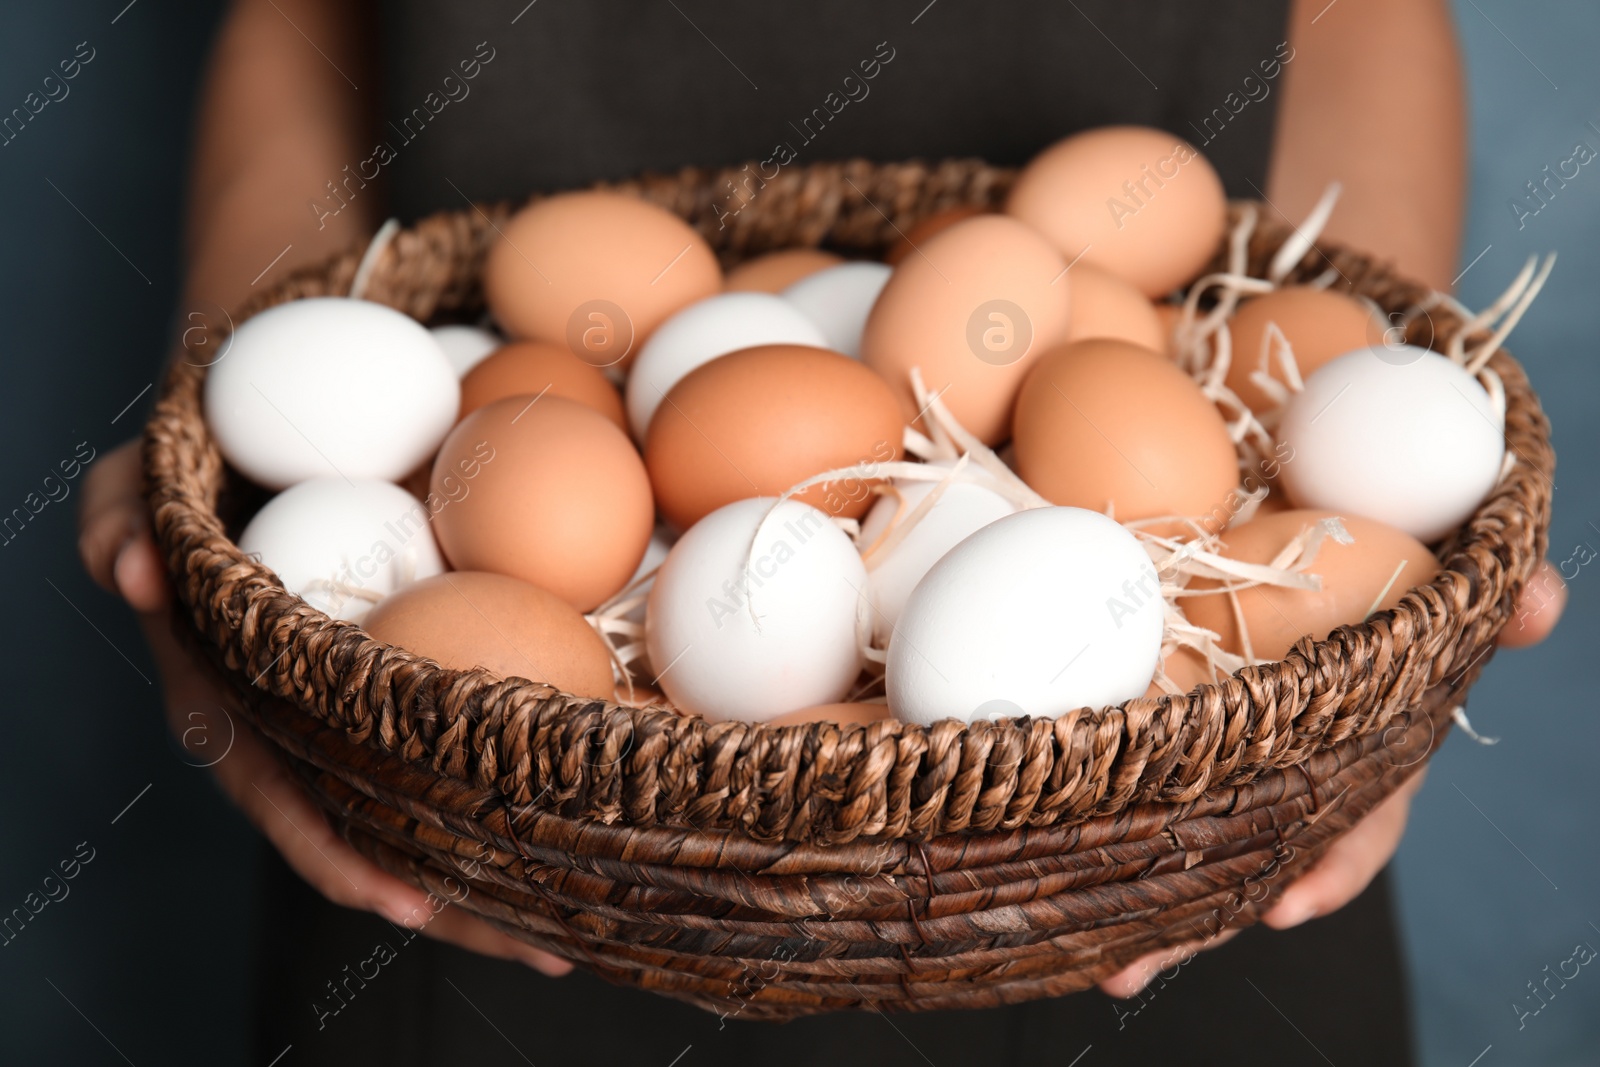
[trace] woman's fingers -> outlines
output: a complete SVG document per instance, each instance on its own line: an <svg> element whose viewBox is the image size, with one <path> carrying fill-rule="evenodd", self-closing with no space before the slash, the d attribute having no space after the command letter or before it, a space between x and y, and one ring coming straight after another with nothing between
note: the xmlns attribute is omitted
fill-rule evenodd
<svg viewBox="0 0 1600 1067"><path fill-rule="evenodd" d="M394 923L479 953L518 961L554 977L572 970L568 962L508 936L440 898L397 879L355 850L334 831L319 807L285 768L267 742L225 709L229 699L189 659L170 631L170 613L163 611L141 617L160 670L173 731L192 756L211 769L221 787L287 862L311 887L336 904L377 913Z"/></svg>
<svg viewBox="0 0 1600 1067"><path fill-rule="evenodd" d="M386 873L336 835L313 800L291 777L268 743L227 710L228 699L185 653L171 632L168 611L142 616L143 629L154 653L163 685L170 726L186 749L211 770L222 789L303 879L329 899L344 906L377 912L398 923L405 922L415 909L426 907L427 895Z"/></svg>
<svg viewBox="0 0 1600 1067"><path fill-rule="evenodd" d="M1307 874L1291 885L1261 921L1271 928L1286 929L1339 909L1359 895L1391 858L1403 836L1412 797L1420 787L1426 771L1419 773L1332 844ZM1545 639L1557 624L1567 600L1568 590L1555 566L1543 560L1519 597L1514 618L1501 632L1498 644L1510 648L1527 647ZM1215 938L1149 954L1099 984L1102 990L1115 997L1131 997L1145 988L1154 976L1197 952L1223 943L1237 931L1229 930Z"/></svg>
<svg viewBox="0 0 1600 1067"><path fill-rule="evenodd" d="M218 769L240 756L244 757L218 779L289 864L313 888L338 905L375 912L400 926L418 929L425 935L481 954L521 962L555 978L570 972L571 963L510 937L441 898L402 882L356 851L333 831L322 812L259 739L252 734L241 736L233 751Z"/></svg>
<svg viewBox="0 0 1600 1067"><path fill-rule="evenodd" d="M1288 929L1316 916L1329 914L1348 903L1362 892L1393 855L1405 828L1410 801L1421 785L1425 772L1418 773L1331 845L1310 871L1292 884L1260 921L1276 929ZM1100 983L1101 990L1114 997L1131 997L1145 988L1155 976L1191 958L1194 953L1215 947L1234 937L1239 928L1230 928L1215 936L1146 955L1128 967Z"/></svg>
<svg viewBox="0 0 1600 1067"><path fill-rule="evenodd" d="M138 527L133 537L123 545L116 559L113 570L117 591L137 612L148 612L159 610L169 602L169 586L164 560L148 529L141 511Z"/></svg>
<svg viewBox="0 0 1600 1067"><path fill-rule="evenodd" d="M1567 601L1568 593L1567 587L1556 567L1547 560L1541 562L1534 575L1523 588L1517 603L1514 617L1501 631L1498 642L1502 647L1517 648L1533 645L1545 639L1557 624Z"/></svg>
<svg viewBox="0 0 1600 1067"><path fill-rule="evenodd" d="M302 878L334 903L379 913L390 920L482 954L519 961L552 976L572 970L568 962L510 937L458 908L430 906L430 895L391 876L340 839L306 792L291 779L270 748L246 726L229 722L231 747L213 768L220 784ZM79 548L86 569L101 586L125 598L142 616L162 671L173 726L187 746L197 729L212 742L210 725L223 701L172 639L165 610L171 597L163 559L151 536L142 492L139 442L129 441L99 458L86 473L79 513ZM1261 921L1282 930L1339 909L1359 894L1390 859L1403 833L1411 798L1423 779L1420 773L1332 845L1309 872L1290 887ZM1515 616L1499 636L1502 647L1524 647L1545 639L1560 619L1568 593L1557 569L1545 560L1521 593ZM1227 929L1220 936L1149 954L1100 984L1110 996L1134 996L1158 974L1237 933Z"/></svg>
<svg viewBox="0 0 1600 1067"><path fill-rule="evenodd" d="M138 441L129 441L100 457L86 472L79 512L79 549L85 568L100 586L124 598L138 613L158 611L168 600L168 585L163 562L149 532L146 507L141 491L142 474Z"/></svg>
<svg viewBox="0 0 1600 1067"><path fill-rule="evenodd" d="M1198 953L1225 943L1239 933L1239 927L1225 929L1208 939L1189 942L1148 954L1099 984L1101 990L1111 996L1119 998L1131 997L1144 990L1157 975L1182 965Z"/></svg>
<svg viewBox="0 0 1600 1067"><path fill-rule="evenodd" d="M521 962L551 977L559 977L572 971L572 963L522 942L492 927L482 920L454 905L446 904L421 930L426 936L484 955Z"/></svg>
<svg viewBox="0 0 1600 1067"><path fill-rule="evenodd" d="M1335 840L1305 875L1289 886L1277 904L1261 918L1265 924L1276 929L1286 929L1341 908L1362 892L1393 855L1404 832L1411 799L1422 784L1425 771L1415 775L1347 832Z"/></svg>
<svg viewBox="0 0 1600 1067"><path fill-rule="evenodd" d="M255 735L241 725L230 753L213 769L223 788L298 875L336 905L375 912L399 924L416 925L415 914L428 915L428 895L387 873L359 853L333 831L322 812L300 786L291 780L273 752Z"/></svg>
<svg viewBox="0 0 1600 1067"><path fill-rule="evenodd" d="M105 454L92 463L84 477L78 515L80 555L91 576L108 591L116 592L113 568L122 545L134 535L137 516L143 510L139 490L140 469L137 442L129 441Z"/></svg>

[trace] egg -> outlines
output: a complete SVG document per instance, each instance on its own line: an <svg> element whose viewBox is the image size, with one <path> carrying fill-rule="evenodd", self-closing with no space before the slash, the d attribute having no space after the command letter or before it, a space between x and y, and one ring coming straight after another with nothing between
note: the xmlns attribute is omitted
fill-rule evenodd
<svg viewBox="0 0 1600 1067"><path fill-rule="evenodd" d="M1232 356L1225 382L1253 412L1264 412L1277 404L1249 379L1252 372L1260 370L1269 323L1276 324L1293 351L1296 365L1302 380L1340 354L1383 343L1385 327L1369 306L1353 296L1327 289L1292 286L1248 300L1235 313L1229 323ZM1277 342L1267 350L1266 370L1272 379L1285 384Z"/></svg>
<svg viewBox="0 0 1600 1067"><path fill-rule="evenodd" d="M868 562L868 593L874 633L881 641L891 635L915 586L938 560L973 532L1017 510L1010 501L983 483L981 474L978 481L950 481L930 510L895 544L884 551L879 547L937 487L937 482L895 481L868 513L862 524L858 541Z"/></svg>
<svg viewBox="0 0 1600 1067"><path fill-rule="evenodd" d="M1159 302L1152 305L1155 314L1160 325L1162 343L1153 349L1171 359L1178 355L1176 333L1183 320L1184 309L1181 305Z"/></svg>
<svg viewBox="0 0 1600 1067"><path fill-rule="evenodd" d="M843 700L862 668L857 636L864 609L865 569L850 539L817 509L790 499L773 510L774 498L757 497L731 503L708 514L681 536L663 563L649 597L646 624L648 654L660 686L678 708L715 720L765 721L804 708Z"/></svg>
<svg viewBox="0 0 1600 1067"><path fill-rule="evenodd" d="M643 557L624 588L628 588L640 583L630 594L630 599L635 596L646 598L654 582L653 576L647 578L665 559L675 539L669 530L658 527L651 537ZM645 619L645 606L642 598L640 604L624 616L627 620L642 624Z"/></svg>
<svg viewBox="0 0 1600 1067"><path fill-rule="evenodd" d="M664 695L658 690L635 682L630 689L626 684L617 683L612 698L614 702L625 707L641 708L652 707L676 711Z"/></svg>
<svg viewBox="0 0 1600 1067"><path fill-rule="evenodd" d="M500 675L541 682L575 696L606 700L613 694L613 672L608 645L578 611L556 595L519 579L484 572L458 571L420 581L382 600L368 615L363 626L372 637L431 659L447 668L462 670L481 668Z"/></svg>
<svg viewBox="0 0 1600 1067"><path fill-rule="evenodd" d="M433 492L450 500L434 517L439 544L455 569L503 573L543 587L582 611L591 610L623 587L643 556L654 524L648 475L627 435L605 416L575 401L548 395L542 398L516 396L492 402L460 421L441 446L432 477ZM465 490L451 494L448 478L468 469L474 471L461 482Z"/></svg>
<svg viewBox="0 0 1600 1067"><path fill-rule="evenodd" d="M934 565L912 593L888 648L886 670L888 702L896 718L924 725L951 718L967 721L1026 716L1052 717L1082 707L1100 707L1144 695L1160 657L1165 608L1156 573L1147 553L1131 532L1106 516L1079 508L1051 507L1023 511L989 524L966 538Z"/></svg>
<svg viewBox="0 0 1600 1067"><path fill-rule="evenodd" d="M592 191L558 194L532 203L507 220L487 254L483 275L484 295L496 321L514 337L564 344L583 360L597 366L626 366L641 339L647 338L671 313L720 290L722 278L715 256L703 237L675 214L642 199L614 192Z"/></svg>
<svg viewBox="0 0 1600 1067"><path fill-rule="evenodd" d="M871 311L862 339L862 359L895 387L907 419L920 415L911 385L910 369L920 368L926 388L937 393L963 427L986 444L996 444L1008 437L1012 404L1024 376L1040 354L1067 334L1069 303L1065 261L1047 242L1014 219L986 214L957 223L922 244L920 254L906 259L895 271Z"/></svg>
<svg viewBox="0 0 1600 1067"><path fill-rule="evenodd" d="M904 232L899 239L886 253L885 262L894 267L907 258L917 253L923 243L957 223L976 216L989 213L987 209L973 205L961 205L934 212Z"/></svg>
<svg viewBox="0 0 1600 1067"><path fill-rule="evenodd" d="M768 721L768 725L775 726L800 725L819 722L825 722L843 726L853 724L866 725L890 719L888 706L882 703L835 703L808 708L784 714Z"/></svg>
<svg viewBox="0 0 1600 1067"><path fill-rule="evenodd" d="M456 418L460 383L439 345L426 328L393 308L362 300L322 296L293 301L267 309L237 326L225 357L210 367L205 381L203 403L206 421L225 459L247 477L268 488L280 489L317 476L398 481L432 454Z"/></svg>
<svg viewBox="0 0 1600 1067"><path fill-rule="evenodd" d="M1288 500L1285 492L1280 489L1276 489L1269 492L1265 498L1261 500L1254 514L1258 517L1290 510L1294 507Z"/></svg>
<svg viewBox="0 0 1600 1067"><path fill-rule="evenodd" d="M412 495L420 499L428 496L434 457L430 455L412 471L395 483Z"/></svg>
<svg viewBox="0 0 1600 1067"><path fill-rule="evenodd" d="M804 277L844 262L841 256L815 248L795 248L772 252L757 256L731 269L724 280L724 291L755 291L775 294Z"/></svg>
<svg viewBox="0 0 1600 1067"><path fill-rule="evenodd" d="M620 428L626 428L622 399L617 390L602 371L580 359L563 346L543 342L521 341L506 344L478 364L463 378L460 417L464 417L494 401L514 396L548 396L565 398L587 406L608 418Z"/></svg>
<svg viewBox="0 0 1600 1067"><path fill-rule="evenodd" d="M503 343L502 339L491 331L471 325L451 324L431 328L430 331L459 377L463 376Z"/></svg>
<svg viewBox="0 0 1600 1067"><path fill-rule="evenodd" d="M859 517L869 505L878 465L899 458L903 429L901 410L890 387L867 367L836 352L791 345L767 345L728 354L695 369L675 385L652 420L645 445L645 458L661 515L674 527L683 531L720 506L748 497L778 495L810 476L850 467L852 474L830 484L812 487L799 497L833 515Z"/></svg>
<svg viewBox="0 0 1600 1067"><path fill-rule="evenodd" d="M673 314L644 344L627 379L626 394L629 423L637 440L644 440L651 418L669 390L687 373L717 357L744 348L770 344L790 344L824 348L828 345L822 331L798 307L776 295L756 292L737 292L708 297Z"/></svg>
<svg viewBox="0 0 1600 1067"><path fill-rule="evenodd" d="M893 269L882 263L860 261L842 264L811 274L783 290L781 295L804 313L822 331L827 347L853 357L859 357L862 336L868 316Z"/></svg>
<svg viewBox="0 0 1600 1067"><path fill-rule="evenodd" d="M1156 297L1192 280L1219 248L1227 226L1227 206L1223 186L1214 168L1190 143L1162 130L1133 126L1110 126L1085 131L1062 140L1035 157L1020 173L1006 204L1006 212L1044 234L1068 260L1081 256L1083 261L1124 279L1147 296Z"/></svg>
<svg viewBox="0 0 1600 1067"><path fill-rule="evenodd" d="M1220 684L1223 677L1213 671L1202 656L1191 648L1178 646L1162 661L1161 669L1181 692L1186 694L1200 684ZM1151 698L1159 698L1169 693L1166 689L1153 680L1144 695Z"/></svg>
<svg viewBox="0 0 1600 1067"><path fill-rule="evenodd" d="M1066 340L1073 341L1095 338L1120 339L1160 353L1167 351L1169 335L1151 302L1140 292L1122 279L1086 263L1079 263L1069 270L1068 277L1072 286L1072 313Z"/></svg>
<svg viewBox="0 0 1600 1067"><path fill-rule="evenodd" d="M1278 440L1292 448L1294 458L1283 465L1282 480L1289 499L1300 507L1325 508L1381 520L1423 541L1436 540L1466 521L1496 484L1504 456L1503 420L1486 391L1470 373L1441 354L1411 346L1365 348L1335 358L1307 378L1304 390L1286 403L1277 431Z"/></svg>
<svg viewBox="0 0 1600 1067"><path fill-rule="evenodd" d="M445 568L430 526L428 506L401 488L383 480L328 477L303 481L270 499L245 527L238 540L241 552L255 556L278 575L286 588L329 616L359 623L375 602L411 582L441 573Z"/></svg>
<svg viewBox="0 0 1600 1067"><path fill-rule="evenodd" d="M1146 349L1121 341L1096 339L1061 346L1043 355L1024 385L1017 400L1014 441L1016 469L1025 482L1053 503L1102 511L1109 506L1117 519L1126 522L1169 516L1212 518L1215 529L1225 525L1228 496L1240 484L1237 455L1223 417L1194 381L1170 361Z"/></svg>
<svg viewBox="0 0 1600 1067"><path fill-rule="evenodd" d="M1339 516L1353 541L1344 545L1330 536L1322 541L1312 564L1303 570L1322 578L1322 590L1255 586L1237 593L1255 657L1267 661L1282 659L1303 635L1321 640L1340 625L1361 623L1370 612L1394 608L1409 589L1430 579L1439 570L1439 562L1423 544L1403 532L1371 520L1319 510L1289 510L1257 518L1227 530L1222 556L1251 563L1268 563L1295 538L1321 520ZM1221 649L1243 655L1239 631L1226 594L1180 596L1178 605L1190 622L1219 634ZM1189 589L1215 589L1218 583L1196 578Z"/></svg>

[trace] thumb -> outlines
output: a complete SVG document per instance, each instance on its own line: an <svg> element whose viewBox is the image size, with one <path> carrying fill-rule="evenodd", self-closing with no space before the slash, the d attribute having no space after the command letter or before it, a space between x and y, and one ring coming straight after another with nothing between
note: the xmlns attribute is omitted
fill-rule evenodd
<svg viewBox="0 0 1600 1067"><path fill-rule="evenodd" d="M94 462L85 477L79 515L79 551L86 570L101 587L124 598L137 611L145 614L159 610L167 603L169 594L164 564L150 532L145 502L141 490L142 476L138 440L126 442Z"/></svg>

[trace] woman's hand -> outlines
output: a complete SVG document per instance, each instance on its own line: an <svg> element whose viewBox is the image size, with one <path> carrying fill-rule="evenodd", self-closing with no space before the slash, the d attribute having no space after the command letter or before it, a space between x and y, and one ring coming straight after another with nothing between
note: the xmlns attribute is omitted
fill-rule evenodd
<svg viewBox="0 0 1600 1067"><path fill-rule="evenodd" d="M1312 868L1285 891L1277 903L1261 918L1264 924L1275 929L1286 929L1342 908L1360 894L1392 857L1403 835L1411 801L1425 777L1425 767L1334 842ZM1522 592L1515 617L1502 632L1499 643L1505 647L1523 647L1542 641L1553 629L1566 602L1566 588L1557 570L1545 560ZM1215 937L1148 954L1099 984L1101 989L1114 997L1129 997L1139 993L1160 970L1169 969L1174 961L1226 942L1235 931L1230 929Z"/></svg>
<svg viewBox="0 0 1600 1067"><path fill-rule="evenodd" d="M334 903L374 913L481 954L521 961L551 976L570 971L570 963L509 937L463 911L447 907L434 916L428 895L381 870L336 835L309 795L293 781L270 747L246 727L237 732L230 752L211 768L220 786L303 879ZM221 734L204 726L227 699L187 657L170 631L170 596L163 562L150 533L141 494L138 443L129 442L103 456L86 474L80 518L80 551L86 568L99 584L126 600L139 615L162 677L170 727L198 758L205 758L204 738ZM1262 920L1269 927L1285 929L1344 906L1362 891L1391 858L1403 833L1411 799L1424 777L1419 773L1333 844L1310 871L1290 887ZM1542 640L1553 628L1566 601L1566 588L1554 568L1545 562L1523 593L1515 625L1506 627L1501 644L1518 648ZM1107 993L1121 997L1135 995L1168 960L1227 941L1230 931L1208 941L1150 954L1100 984Z"/></svg>
<svg viewBox="0 0 1600 1067"><path fill-rule="evenodd" d="M393 922L481 954L520 961L550 976L570 972L570 963L509 937L461 909L447 905L383 871L337 835L313 800L293 779L267 742L241 723L226 754L210 767L219 785L304 880L335 904L379 914ZM138 442L129 442L103 456L86 474L80 516L80 553L91 576L106 589L124 598L139 615L162 679L170 729L199 761L215 754L204 746L226 733L212 719L229 700L182 650L170 630L170 595L163 562L150 533L140 483Z"/></svg>

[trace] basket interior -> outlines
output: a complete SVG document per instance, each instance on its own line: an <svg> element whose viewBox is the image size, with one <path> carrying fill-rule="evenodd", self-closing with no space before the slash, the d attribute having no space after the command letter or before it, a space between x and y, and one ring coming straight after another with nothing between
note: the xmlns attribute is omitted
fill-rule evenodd
<svg viewBox="0 0 1600 1067"><path fill-rule="evenodd" d="M1145 698L1057 717L973 723L771 726L719 722L574 698L530 682L444 669L307 607L229 540L219 501L235 520L252 495L225 467L199 416L203 367L175 364L148 429L145 458L156 531L195 629L223 669L357 741L520 804L605 825L736 831L755 840L841 844L865 838L928 839L945 834L1067 825L1153 803L1185 804L1307 761L1355 737L1385 731L1427 691L1480 662L1545 546L1552 458L1544 416L1518 365L1503 351L1491 363L1507 386L1507 442L1519 462L1442 554L1443 571L1391 611L1296 647L1288 656L1179 697ZM920 218L957 204L997 205L1014 173L968 160L932 165L818 164L785 172L727 227L713 208L716 192L733 172L692 170L616 185L677 211L703 231L727 264L776 247L823 245L855 254L877 254ZM401 233L377 260L366 295L426 321L469 318L483 306L477 278L483 255L512 206L497 205L436 215ZM1307 253L1290 280L1309 280L1333 264L1356 291L1398 311L1425 294L1359 253L1326 247ZM318 268L297 273L258 298L235 319L292 298L346 292L361 254L354 250ZM1260 272L1290 231L1262 215L1249 246L1252 270ZM1457 324L1444 310L1413 326L1415 343L1435 343Z"/></svg>

